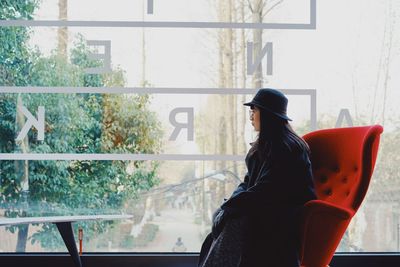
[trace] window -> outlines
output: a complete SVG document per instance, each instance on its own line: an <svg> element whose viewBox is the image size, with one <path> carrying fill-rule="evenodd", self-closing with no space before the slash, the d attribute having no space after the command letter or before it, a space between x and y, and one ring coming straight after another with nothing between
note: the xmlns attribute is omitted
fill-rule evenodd
<svg viewBox="0 0 400 267"><path fill-rule="evenodd" d="M96 252L198 252L205 236L210 230L212 213L242 180L246 171L244 157L257 134L250 124L247 108L241 104L250 99L260 86L281 89L289 99L289 113L294 129L301 135L316 129L356 125L379 124L384 126L378 159L368 194L338 248L339 252L399 252L399 147L399 126L400 110L397 104L399 79L394 72L399 63L396 13L400 7L395 1L351 1L319 2L307 0L266 1L260 18L253 1L203 1L199 0L129 1L30 0L2 2L0 12L0 217L14 217L95 214L133 214L132 220L84 222L74 224L74 230L83 229L84 251ZM0 227L0 252L53 252L66 250L54 226L41 224L25 226ZM258 29L254 21L261 21L264 29Z"/></svg>

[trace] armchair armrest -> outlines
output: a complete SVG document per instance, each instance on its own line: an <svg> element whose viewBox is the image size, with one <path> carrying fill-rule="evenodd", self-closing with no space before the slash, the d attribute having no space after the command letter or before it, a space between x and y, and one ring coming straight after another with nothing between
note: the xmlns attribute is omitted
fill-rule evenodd
<svg viewBox="0 0 400 267"><path fill-rule="evenodd" d="M308 267L319 267L328 265L349 223L355 212L353 210L344 208L328 202L320 200L313 200L306 203L304 207L301 228L300 232L301 236L300 252L300 256L302 264Z"/></svg>

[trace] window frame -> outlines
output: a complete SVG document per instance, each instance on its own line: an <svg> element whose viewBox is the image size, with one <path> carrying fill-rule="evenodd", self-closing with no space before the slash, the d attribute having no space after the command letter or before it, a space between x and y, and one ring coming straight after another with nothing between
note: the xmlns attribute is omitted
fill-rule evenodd
<svg viewBox="0 0 400 267"><path fill-rule="evenodd" d="M82 260L84 266L109 267L107 266L126 267L136 266L147 267L197 267L199 253L84 253ZM55 266L60 267L70 267L74 265L71 258L67 253L0 253L0 266L32 266L51 267ZM330 264L336 267L345 267L349 266L356 267L370 267L393 266L400 266L400 253L366 253L348 253L337 252L334 256Z"/></svg>

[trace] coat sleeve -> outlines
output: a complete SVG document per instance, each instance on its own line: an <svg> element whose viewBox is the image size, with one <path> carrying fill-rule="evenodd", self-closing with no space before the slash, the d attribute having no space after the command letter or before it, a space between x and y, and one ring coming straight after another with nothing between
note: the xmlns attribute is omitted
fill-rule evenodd
<svg viewBox="0 0 400 267"><path fill-rule="evenodd" d="M244 181L238 185L234 192L232 194L230 198L231 198L235 196L241 192L246 191L248 187L249 176L249 172L247 172L244 178Z"/></svg>
<svg viewBox="0 0 400 267"><path fill-rule="evenodd" d="M241 191L235 190L236 193L221 206L221 209L225 210L228 214L235 215L245 215L259 211L267 205L277 206L284 205L288 200L288 191L287 193L284 187L291 186L291 177L295 171L296 160L290 153L278 157L272 162L267 163L261 168L256 184Z"/></svg>

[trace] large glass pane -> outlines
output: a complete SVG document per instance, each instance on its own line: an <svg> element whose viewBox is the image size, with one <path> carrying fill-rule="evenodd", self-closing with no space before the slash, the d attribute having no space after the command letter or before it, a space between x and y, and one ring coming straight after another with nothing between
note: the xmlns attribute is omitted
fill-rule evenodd
<svg viewBox="0 0 400 267"><path fill-rule="evenodd" d="M217 1L192 0L148 1L133 1L29 0L25 1L1 1L0 9L0 217L45 217L61 215L124 214L134 215L132 219L108 221L82 221L74 224L75 233L83 229L83 251L104 252L198 252L204 238L210 231L212 213L229 196L246 173L244 158L252 142L257 136L249 121L248 110L241 104L251 99L257 88L270 87L280 89L289 99L289 115L293 120L292 125L299 135L321 128L378 124L384 125L376 167L367 196L345 234L337 251L400 251L399 159L400 111L398 106L400 78L395 72L399 67L399 20L400 4L393 0L319 1L317 7L314 0L254 1L225 0ZM0 252L28 252L67 251L55 226L51 224L32 224L23 226L0 226Z"/></svg>

